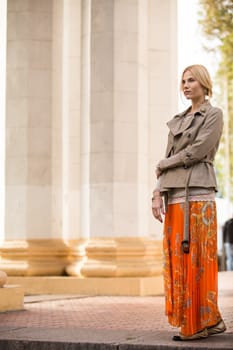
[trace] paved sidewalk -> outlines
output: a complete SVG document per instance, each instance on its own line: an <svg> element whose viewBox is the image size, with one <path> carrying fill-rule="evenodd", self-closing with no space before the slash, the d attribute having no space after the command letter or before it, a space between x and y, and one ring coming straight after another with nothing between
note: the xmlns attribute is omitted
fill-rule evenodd
<svg viewBox="0 0 233 350"><path fill-rule="evenodd" d="M227 326L227 331L223 334L199 341L185 342L175 342L170 339L178 331L170 327L164 314L164 300L163 296L153 297L106 297L98 296L94 297L72 296L31 296L25 298L25 311L0 313L0 350L7 350L65 350L86 349L93 350L164 349L233 349L233 273L220 273L219 284L219 304L222 314Z"/></svg>

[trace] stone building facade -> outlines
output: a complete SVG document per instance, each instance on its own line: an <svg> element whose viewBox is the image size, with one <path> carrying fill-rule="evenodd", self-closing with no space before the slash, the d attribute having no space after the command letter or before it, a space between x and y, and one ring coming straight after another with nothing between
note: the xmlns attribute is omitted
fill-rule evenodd
<svg viewBox="0 0 233 350"><path fill-rule="evenodd" d="M10 276L57 276L65 274L78 277L144 278L161 276L162 266L162 226L153 219L151 213L151 194L154 184L154 170L156 161L163 156L167 133L166 122L177 110L177 0L0 0L6 5L5 10L0 12L1 21L6 25L1 31L1 37L5 36L5 65L1 70L5 75L5 84L1 85L1 114L1 166L0 183L1 194L0 217L1 227L0 268Z"/></svg>

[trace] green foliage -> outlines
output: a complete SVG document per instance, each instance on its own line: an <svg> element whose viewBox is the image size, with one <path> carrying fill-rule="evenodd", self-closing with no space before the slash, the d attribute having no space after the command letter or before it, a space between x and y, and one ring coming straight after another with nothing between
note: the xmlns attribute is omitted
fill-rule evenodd
<svg viewBox="0 0 233 350"><path fill-rule="evenodd" d="M199 14L200 18L199 22L207 39L213 44L214 41L215 47L210 49L220 54L220 61L217 78L221 93L218 97L219 101L224 101L224 94L227 93L227 110L224 111L229 115L225 120L224 132L216 159L217 174L220 192L220 195L230 197L233 201L233 0L199 0L201 7ZM230 184L230 188L227 189L225 185L228 180ZM231 193L225 193L228 189ZM227 175L230 179L225 179Z"/></svg>
<svg viewBox="0 0 233 350"><path fill-rule="evenodd" d="M201 6L200 17L200 23L202 26L204 32L208 39L215 40L216 44L216 50L219 50L221 52L222 62L220 69L229 79L233 79L233 0L199 0Z"/></svg>

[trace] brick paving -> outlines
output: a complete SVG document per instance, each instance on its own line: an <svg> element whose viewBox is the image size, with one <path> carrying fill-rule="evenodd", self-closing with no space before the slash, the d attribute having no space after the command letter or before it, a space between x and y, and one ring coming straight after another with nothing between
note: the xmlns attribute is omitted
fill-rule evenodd
<svg viewBox="0 0 233 350"><path fill-rule="evenodd" d="M185 342L175 342L171 340L172 336L177 333L177 330L169 326L164 315L164 296L148 297L116 297L98 296L94 297L74 296L37 296L25 298L25 311L7 312L0 314L0 350L16 350L29 349L38 350L93 349L116 349L120 350L133 349L207 349L211 348L218 349L233 349L233 273L224 274L224 288L220 288L219 299L220 310L227 326L227 331L223 334L199 341Z"/></svg>

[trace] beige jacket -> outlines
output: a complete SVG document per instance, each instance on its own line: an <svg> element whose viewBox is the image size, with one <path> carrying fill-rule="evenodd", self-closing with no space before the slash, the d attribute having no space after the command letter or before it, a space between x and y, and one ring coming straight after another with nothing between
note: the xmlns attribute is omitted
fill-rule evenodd
<svg viewBox="0 0 233 350"><path fill-rule="evenodd" d="M190 108L183 112L177 115L171 120L167 124L170 130L168 137L168 142L166 152L166 158L160 161L158 165L162 172L160 179L160 191L163 192L169 190L169 188L185 188L188 182L188 187L195 187L214 188L217 192L217 185L213 163L216 152L218 148L223 126L223 118L222 111L218 108L214 107L208 102L192 115L186 115Z"/></svg>

